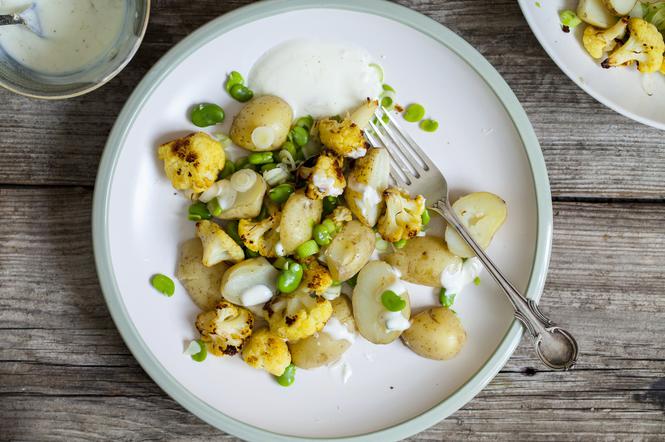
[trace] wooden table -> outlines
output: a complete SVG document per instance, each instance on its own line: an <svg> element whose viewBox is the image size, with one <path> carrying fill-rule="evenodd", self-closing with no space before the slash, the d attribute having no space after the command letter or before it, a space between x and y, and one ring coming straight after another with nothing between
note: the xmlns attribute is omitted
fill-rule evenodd
<svg viewBox="0 0 665 442"><path fill-rule="evenodd" d="M525 340L506 366L481 394L449 418L413 439L498 439L505 440L665 439L665 133L633 122L600 105L571 82L547 56L530 31L515 0L403 1L407 5L441 22L471 43L497 68L522 102L541 142L549 172L554 204L554 240L550 271L541 304L577 335L582 351L578 368L566 374L543 369ZM202 24L246 2L210 0L153 0L152 16L145 41L131 64L105 87L83 97L58 102L35 101L0 90L0 336L0 439L18 440L131 439L233 439L196 418L164 394L142 370L123 343L109 315L96 276L91 245L91 200L97 166L107 135L121 107L140 79L165 51Z"/></svg>

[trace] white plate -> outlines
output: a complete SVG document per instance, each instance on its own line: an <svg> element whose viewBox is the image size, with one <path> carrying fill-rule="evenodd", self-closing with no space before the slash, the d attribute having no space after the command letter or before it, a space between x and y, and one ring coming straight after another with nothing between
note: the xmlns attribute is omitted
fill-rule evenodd
<svg viewBox="0 0 665 442"><path fill-rule="evenodd" d="M587 93L603 104L617 112L636 121L661 129L665 129L665 76L657 72L651 75L651 79L644 85L644 75L639 73L635 67L603 69L598 62L591 58L584 48L581 39L585 24L581 24L567 34L562 31L559 19L559 12L566 9L576 10L578 0L519 0L519 4L530 27L538 40L548 54L566 75ZM647 91L653 95L648 96Z"/></svg>
<svg viewBox="0 0 665 442"><path fill-rule="evenodd" d="M361 439L385 440L401 438L422 430L455 411L474 396L502 367L520 340L521 328L514 322L510 305L485 273L480 287L470 286L454 303L469 336L461 355L445 363L420 358L398 342L380 348L360 339L346 355L354 374L346 385L327 368L310 371L298 370L295 384L286 390L265 373L248 367L238 358L209 358L200 365L182 354L186 342L198 336L193 325L197 309L179 284L174 298L163 297L148 285L153 273L174 274L179 243L195 236L193 224L186 219L187 201L171 187L155 154L158 143L197 129L186 118L189 106L207 100L223 105L229 117L221 129L226 131L239 106L222 90L226 72L236 69L246 74L255 60L271 46L292 38L312 36L358 43L377 57L385 67L386 81L395 87L401 102L419 101L425 105L429 115L441 121L439 131L431 135L410 124L410 133L441 167L454 194L484 189L501 195L508 203L510 217L490 247L490 254L510 278L532 298L538 299L544 283L551 242L551 203L545 167L535 135L515 97L497 73L476 51L448 30L421 15L387 2L369 1L358 7L351 1L332 2L323 10L317 1L293 0L260 3L213 21L179 44L151 70L125 106L109 139L99 170L94 203L94 245L99 277L114 320L136 358L159 385L183 405L215 426L249 439L277 439L283 435L326 438L366 435ZM436 290L410 285L412 299L418 307L437 304Z"/></svg>

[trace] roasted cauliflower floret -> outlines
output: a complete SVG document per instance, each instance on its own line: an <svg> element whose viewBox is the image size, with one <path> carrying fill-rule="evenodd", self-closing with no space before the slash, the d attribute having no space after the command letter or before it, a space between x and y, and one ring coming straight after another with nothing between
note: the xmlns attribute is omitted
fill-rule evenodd
<svg viewBox="0 0 665 442"><path fill-rule="evenodd" d="M349 115L341 121L330 118L323 119L318 121L315 127L315 131L318 135L320 140L323 145L340 155L350 158L359 158L365 155L370 145L365 139L363 131L367 126L375 111L378 105L376 101L367 100Z"/></svg>
<svg viewBox="0 0 665 442"><path fill-rule="evenodd" d="M270 329L280 337L292 341L296 341L312 335L322 329L332 313L332 306L330 302L322 297L312 296L302 291L298 291L288 294L281 294L275 297L264 306Z"/></svg>
<svg viewBox="0 0 665 442"><path fill-rule="evenodd" d="M300 284L294 293L302 292L311 296L322 296L332 284L333 280L327 268L321 265L315 257L309 257L302 262L304 268L303 277Z"/></svg>
<svg viewBox="0 0 665 442"><path fill-rule="evenodd" d="M386 149L380 148L371 148L364 157L356 160L350 172L344 196L350 210L363 224L372 227L376 224L384 204L381 196L383 192L389 185L390 167L390 157Z"/></svg>
<svg viewBox="0 0 665 442"><path fill-rule="evenodd" d="M665 45L662 35L654 25L642 19L636 18L630 18L628 25L629 38L623 45L614 50L602 64L603 67L611 67L630 64L635 61L638 66L638 70L643 73L651 73L659 70L663 62L663 53L665 50Z"/></svg>
<svg viewBox="0 0 665 442"><path fill-rule="evenodd" d="M627 17L622 17L611 27L607 29L599 29L589 25L585 29L583 35L583 44L588 53L594 58L598 59L602 57L604 53L614 49L618 42L624 37L629 21Z"/></svg>
<svg viewBox="0 0 665 442"><path fill-rule="evenodd" d="M425 209L425 199L420 195L413 198L406 192L398 188L390 187L384 191L383 195L386 205L385 213L378 219L378 231L385 241L394 242L409 239L417 235L422 226L422 221L421 217Z"/></svg>
<svg viewBox="0 0 665 442"><path fill-rule="evenodd" d="M158 158L164 161L164 169L167 176L171 181L174 188L181 190L190 190L194 192L202 192L212 185L216 180L225 163L225 152L220 142L203 132L196 132L160 145L158 149Z"/></svg>
<svg viewBox="0 0 665 442"><path fill-rule="evenodd" d="M260 329L253 333L244 347L241 354L244 361L249 365L255 368L264 370L273 375L278 376L282 375L285 369L291 362L291 356L286 342L277 335L268 329Z"/></svg>
<svg viewBox="0 0 665 442"><path fill-rule="evenodd" d="M197 316L196 323L196 327L210 352L217 356L230 355L234 355L240 351L248 337L252 334L252 330L254 325L254 318L251 312L244 308L236 306L226 301L220 301L213 310L201 313Z"/></svg>
<svg viewBox="0 0 665 442"><path fill-rule="evenodd" d="M346 223L353 219L353 215L350 209L344 206L338 206L325 218L332 220L338 230Z"/></svg>
<svg viewBox="0 0 665 442"><path fill-rule="evenodd" d="M275 212L261 221L254 221L247 219L241 219L238 224L238 232L242 241L249 250L257 252L262 256L272 258L277 257L276 248L277 244L280 240L279 227L281 219L281 212Z"/></svg>
<svg viewBox="0 0 665 442"><path fill-rule="evenodd" d="M321 153L317 158L313 167L309 168L300 168L305 173L300 175L307 178L307 182L306 195L311 199L321 199L327 196L338 196L342 194L346 185L346 180L343 173L343 159L334 152L326 150Z"/></svg>
<svg viewBox="0 0 665 442"><path fill-rule="evenodd" d="M203 247L203 255L202 262L205 266L210 267L224 261L238 262L244 260L244 253L241 247L218 225L210 221L204 220L196 223L196 229L197 235L200 239Z"/></svg>

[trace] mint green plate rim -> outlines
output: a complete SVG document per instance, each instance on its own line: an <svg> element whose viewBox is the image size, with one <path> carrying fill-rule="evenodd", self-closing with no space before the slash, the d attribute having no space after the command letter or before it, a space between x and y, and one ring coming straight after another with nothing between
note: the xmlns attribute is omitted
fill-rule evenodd
<svg viewBox="0 0 665 442"><path fill-rule="evenodd" d="M552 210L550 188L545 164L537 138L525 112L512 91L496 70L475 49L454 33L434 20L402 6L381 0L336 0L323 2L316 0L271 0L248 5L226 14L203 26L172 48L145 76L125 104L109 136L101 160L96 181L93 203L93 244L97 271L103 293L113 319L126 344L141 366L162 389L185 408L206 422L228 433L249 440L268 440L277 441L296 440L375 441L398 440L420 432L434 425L462 407L483 389L505 364L516 348L522 336L522 326L515 320L494 353L480 369L462 386L436 406L409 420L375 432L356 436L329 439L321 438L303 438L270 432L247 424L223 414L192 394L164 368L144 342L131 320L123 302L112 268L108 232L108 219L111 184L124 141L140 109L166 76L194 51L211 40L230 30L261 18L295 10L313 8L341 9L373 14L391 19L411 27L436 40L465 60L486 82L503 104L522 140L532 171L537 203L537 226L536 247L531 275L527 287L526 296L538 301L544 287L551 250L552 228Z"/></svg>

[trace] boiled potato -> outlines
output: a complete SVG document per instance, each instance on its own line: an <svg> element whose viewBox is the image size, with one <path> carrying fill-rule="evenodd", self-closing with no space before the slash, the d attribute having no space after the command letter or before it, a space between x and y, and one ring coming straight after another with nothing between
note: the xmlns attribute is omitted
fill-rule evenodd
<svg viewBox="0 0 665 442"><path fill-rule="evenodd" d="M245 105L234 119L230 131L230 137L235 144L251 151L269 151L278 149L286 140L293 118L292 108L281 98L270 95L254 97Z"/></svg>
<svg viewBox="0 0 665 442"><path fill-rule="evenodd" d="M221 212L218 218L225 220L247 218L253 218L259 215L262 205L264 196L267 190L267 185L261 175L248 169L244 169L243 172L246 173L250 172L255 175L256 180L251 188L243 192L238 192L233 206Z"/></svg>
<svg viewBox="0 0 665 442"><path fill-rule="evenodd" d="M385 204L382 198L383 191L388 187L390 170L390 158L386 149L378 148L370 148L365 156L355 161L348 178L348 184L344 192L344 196L350 210L359 220L370 227L375 225Z"/></svg>
<svg viewBox="0 0 665 442"><path fill-rule="evenodd" d="M222 298L219 289L223 275L228 268L228 265L222 262L211 267L207 267L202 264L203 249L201 242L197 237L182 244L180 251L180 255L178 265L176 272L176 277L183 285L194 303L200 308L205 311L213 310L215 306Z"/></svg>
<svg viewBox="0 0 665 442"><path fill-rule="evenodd" d="M419 355L429 359L442 360L451 359L459 353L466 340L466 333L458 316L450 309L443 307L434 307L415 315L412 319L412 325L401 336L404 343L412 350Z"/></svg>
<svg viewBox="0 0 665 442"><path fill-rule="evenodd" d="M342 355L353 344L349 340L342 338L337 339L326 332L327 327L329 331L332 327L346 327L349 333L355 334L356 329L352 311L351 302L347 297L343 295L331 301L333 308L333 313L326 326L323 330L314 335L308 337L295 342L289 342L289 348L291 353L292 361L296 366L306 369L314 368L333 363L338 360Z"/></svg>
<svg viewBox="0 0 665 442"><path fill-rule="evenodd" d="M400 296L406 301L406 306L400 313L407 321L410 316L410 307L409 296L392 267L383 261L371 261L360 271L353 293L353 314L359 331L364 338L375 344L388 344L398 338L402 332L398 330L387 331L385 315L390 313L383 305L381 298L384 291L391 290Z"/></svg>
<svg viewBox="0 0 665 442"><path fill-rule="evenodd" d="M606 7L603 0L580 0L577 7L577 14L582 21L599 28L605 29L616 23L617 19Z"/></svg>
<svg viewBox="0 0 665 442"><path fill-rule="evenodd" d="M475 192L459 198L452 206L458 217L476 242L484 249L488 247L495 233L503 224L507 216L507 205L500 197L488 192ZM474 252L459 235L453 227L449 225L446 229L445 238L449 251L462 258L467 258L475 256Z"/></svg>
<svg viewBox="0 0 665 442"><path fill-rule="evenodd" d="M280 225L280 240L284 249L286 254L292 254L298 246L312 238L313 225L320 223L322 212L322 200L312 200L306 196L302 188L292 194L283 207Z"/></svg>
<svg viewBox="0 0 665 442"><path fill-rule="evenodd" d="M375 248L376 236L373 230L356 220L346 223L342 229L334 238L324 253L324 258L333 279L337 281L345 281L349 279L361 270L369 260Z"/></svg>
<svg viewBox="0 0 665 442"><path fill-rule="evenodd" d="M245 260L232 266L225 272L221 282L220 292L226 300L237 305L244 305L242 297L243 293L254 286L263 285L269 288L274 296L277 291L277 279L280 273L263 256ZM262 304L269 300L266 299Z"/></svg>
<svg viewBox="0 0 665 442"><path fill-rule="evenodd" d="M623 16L628 15L635 6L638 0L603 0L603 3L609 12L617 16Z"/></svg>
<svg viewBox="0 0 665 442"><path fill-rule="evenodd" d="M441 283L440 279L442 271L451 264L457 264L461 265L462 260L450 252L444 243L442 238L428 235L423 237L417 237L410 239L404 247L385 257L385 261L400 271L403 279L406 281L432 287L440 287Z"/></svg>

